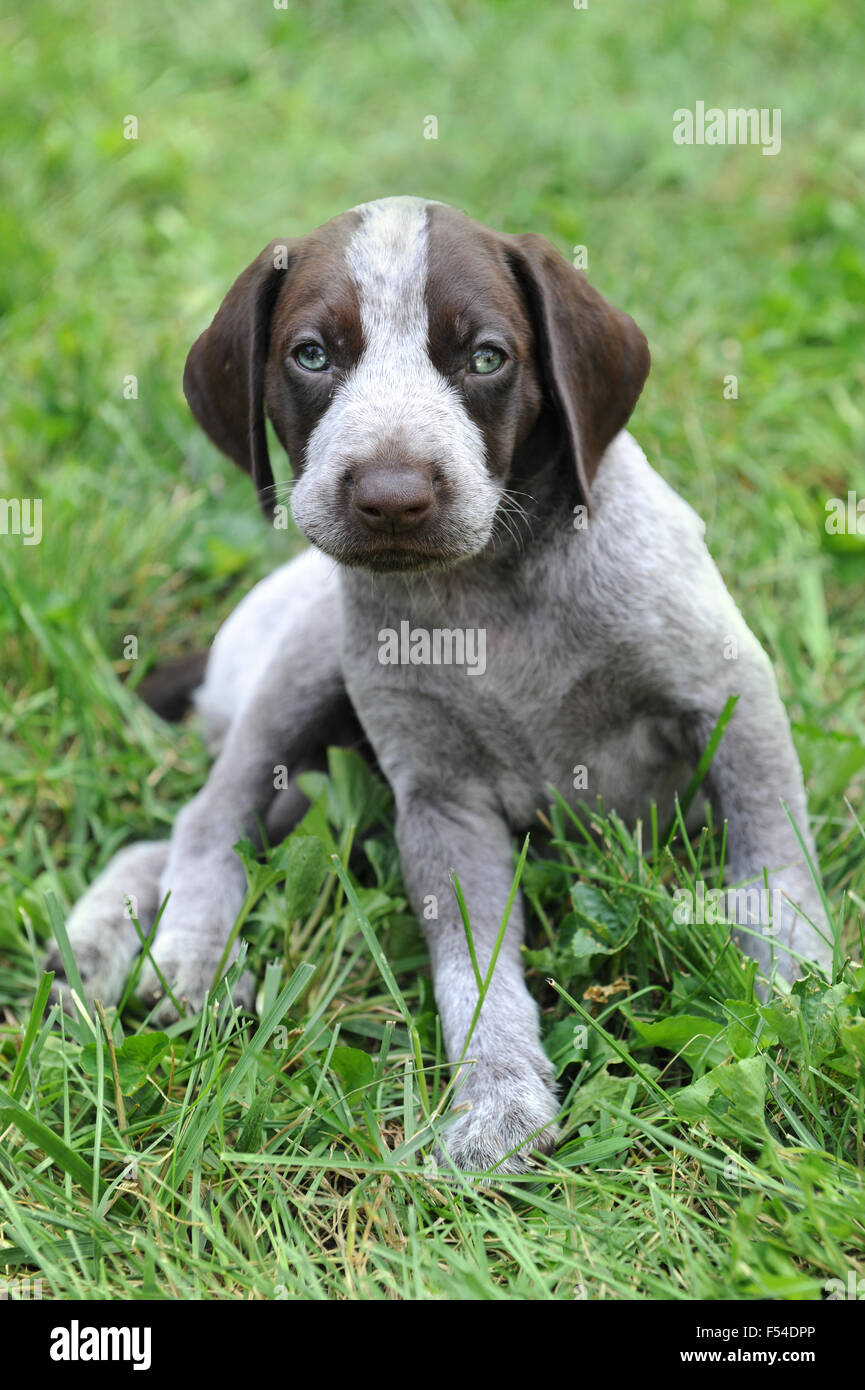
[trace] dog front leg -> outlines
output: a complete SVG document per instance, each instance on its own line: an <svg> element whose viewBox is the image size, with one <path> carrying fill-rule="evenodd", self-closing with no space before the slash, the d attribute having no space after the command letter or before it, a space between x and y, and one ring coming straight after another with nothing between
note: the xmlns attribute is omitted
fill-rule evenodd
<svg viewBox="0 0 865 1390"><path fill-rule="evenodd" d="M465 897L481 979L487 974L513 882L511 839L505 822L479 799L460 796L461 805L430 802L425 794L397 795L397 834L406 886L429 943L435 993L448 1059L458 1073L454 1106L470 1108L446 1129L442 1142L456 1166L471 1170L523 1171L531 1148L548 1152L554 1143L557 1106L553 1090L553 1069L541 1046L537 1008L526 987L520 954L523 935L523 908L519 895L515 898L492 979L475 1027L469 1036L480 995L450 874L455 872Z"/></svg>
<svg viewBox="0 0 865 1390"><path fill-rule="evenodd" d="M128 845L116 853L72 910L67 921L67 932L87 1001L98 999L106 1006L119 1003L130 968L140 948L140 939L132 918L145 934L150 930L158 910L160 877L168 856L168 840ZM56 972L51 994L52 1002L60 1002L68 1013L75 1015L73 1000L58 946L53 943L46 955L43 969Z"/></svg>
<svg viewBox="0 0 865 1390"><path fill-rule="evenodd" d="M264 821L275 795L274 786L277 766L292 770L304 761L310 748L325 739L334 715L347 700L339 677L318 686L313 682L302 683L296 670L288 672L279 663L233 725L205 785L177 817L161 882L161 896L169 895L152 952L156 964L178 1002L185 1000L195 1010L200 1009L211 986L245 894L246 880L243 866L233 847L242 838L257 841L259 821ZM158 971L149 962L142 973L139 992L150 1004L161 1002L154 1017L166 1023L177 1015L173 1003L164 994ZM251 978L243 977L235 1000L250 1005L253 995Z"/></svg>
<svg viewBox="0 0 865 1390"><path fill-rule="evenodd" d="M756 959L767 976L774 970L788 982L797 978L802 968L797 956L813 961L830 974L833 966L833 943L820 898L796 834L783 806L787 806L815 868L817 864L801 771L785 711L766 659L761 682L747 681L739 703L715 753L707 778L708 789L727 824L728 881L735 887L727 893L732 917L745 929L736 933L743 950ZM700 721L703 742L708 738L714 721L707 717Z"/></svg>

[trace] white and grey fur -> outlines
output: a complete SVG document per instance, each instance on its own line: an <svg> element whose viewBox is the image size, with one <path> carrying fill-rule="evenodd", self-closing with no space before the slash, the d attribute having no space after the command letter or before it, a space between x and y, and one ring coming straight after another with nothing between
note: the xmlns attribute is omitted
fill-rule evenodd
<svg viewBox="0 0 865 1390"><path fill-rule="evenodd" d="M396 798L398 840L407 890L419 917L430 894L438 899L438 919L424 923L448 1056L459 1059L478 992L450 876L455 871L465 894L481 971L487 968L513 878L512 837L529 827L555 785L572 804L602 802L632 823L658 801L662 819L682 792L731 690L740 694L739 706L716 752L705 789L728 823L729 879L782 887L790 903L773 937L745 931L741 944L767 974L793 979L803 957L831 969L832 951L818 895L783 803L815 859L799 762L769 661L740 614L705 546L702 522L653 470L632 437L623 431L609 444L592 487L588 528L575 530L568 509L552 515L504 564L490 536L503 485L486 474L482 440L467 410L427 357L425 206L421 200L388 200L364 208L348 252L365 331L366 351L314 430L292 507L301 530L325 547L334 513L334 489L343 459L395 435L432 448L457 479L462 563L418 573L367 573L312 548L254 588L217 634L197 701L210 741L219 751L205 786L178 817L170 840L128 848L114 859L72 913L69 933L91 995L116 1003L137 945L123 905L130 894L145 926L170 890L153 955L177 994L200 1008L244 896L245 874L231 846L274 808L274 765L297 765L346 690ZM549 1147L555 1135L557 1100L520 960L524 909L517 898L456 1103L467 1108L444 1133L449 1155L460 1168L519 1170L532 1147ZM449 666L382 666L378 633L405 618L415 627L486 628L488 665L481 680ZM572 788L576 763L588 768L587 791ZM140 987L158 997L158 980L148 968ZM174 1016L165 1000L156 1017Z"/></svg>

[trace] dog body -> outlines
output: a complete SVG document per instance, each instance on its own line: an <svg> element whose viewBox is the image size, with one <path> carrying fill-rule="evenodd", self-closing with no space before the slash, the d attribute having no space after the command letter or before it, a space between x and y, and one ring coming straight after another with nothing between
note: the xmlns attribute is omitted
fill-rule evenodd
<svg viewBox="0 0 865 1390"><path fill-rule="evenodd" d="M299 771L361 726L395 795L399 847L407 891L426 933L448 1057L458 1061L477 1004L477 988L450 874L455 872L465 895L480 969L489 964L513 879L512 836L531 826L554 786L573 805L598 802L633 823L657 802L662 823L683 793L730 693L740 697L702 789L726 821L729 877L785 890L783 918L744 933L743 944L767 972L795 976L797 955L832 964L818 897L783 801L813 858L801 772L769 662L739 613L705 547L700 519L656 474L624 427L649 367L643 336L539 237L501 237L448 208L416 199L388 199L356 209L297 243L272 243L240 279L190 355L185 385L194 413L217 444L252 474L268 509L275 500L263 422L267 412L295 467L293 517L315 547L259 584L216 637L197 702L217 757L207 784L178 818L170 842L133 846L114 859L71 915L70 934L88 994L116 1000L138 944L123 907L131 894L143 925L170 891L153 954L177 993L200 1007L244 896L245 874L231 846L264 819L271 837L291 827L303 810L297 790L274 791L275 768ZM445 1133L449 1154L460 1167L518 1169L529 1147L550 1147L556 1111L551 1072L521 968L522 906L517 897L471 1049L459 1100L471 1106ZM140 989L158 999L159 979L147 967Z"/></svg>

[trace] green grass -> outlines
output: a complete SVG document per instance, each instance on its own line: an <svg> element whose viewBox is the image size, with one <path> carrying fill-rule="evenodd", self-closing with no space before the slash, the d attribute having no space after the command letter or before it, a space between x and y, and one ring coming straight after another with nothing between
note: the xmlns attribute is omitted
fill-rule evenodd
<svg viewBox="0 0 865 1390"><path fill-rule="evenodd" d="M803 760L826 890L846 958L861 960L865 886L865 537L826 534L826 499L865 491L863 178L865 153L858 99L865 47L853 5L716 3L649 6L503 3L293 4L288 11L216 3L131 10L57 0L10 11L0 23L4 144L0 497L42 498L42 544L0 538L0 1277L42 1279L45 1296L196 1298L819 1298L828 1279L864 1275L865 971L847 963L831 987L811 980L763 1004L724 924L696 929L674 921L674 889L717 877L717 840L673 845L605 817L592 840L554 803L549 850L533 842L521 875L532 927L526 965L560 1077L563 1141L533 1176L484 1188L432 1171L425 1160L450 1096L421 933L404 900L386 792L354 759L336 755L307 824L262 865L249 858L247 949L262 988L259 1024L243 1024L226 1003L158 1033L135 1002L102 1022L43 1014L39 960L55 923L121 843L162 834L205 777L206 759L196 728L162 726L132 694L150 664L206 641L247 588L300 543L262 525L249 487L197 432L179 392L184 356L236 273L274 236L298 234L362 199L406 191L441 198L504 230L541 230L564 250L585 243L593 282L647 331L655 365L632 426L655 466L708 520L710 547L746 617L772 656ZM782 108L783 151L674 146L671 112L694 103ZM426 115L438 116L439 139L422 139ZM724 376L738 376L738 400L724 399ZM139 119L138 141L122 138L128 114Z"/></svg>

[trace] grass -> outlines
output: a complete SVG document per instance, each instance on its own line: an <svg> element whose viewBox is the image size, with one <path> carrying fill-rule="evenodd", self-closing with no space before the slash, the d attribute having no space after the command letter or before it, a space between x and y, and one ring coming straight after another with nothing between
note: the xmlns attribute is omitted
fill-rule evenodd
<svg viewBox="0 0 865 1390"><path fill-rule="evenodd" d="M826 500L865 490L862 340L865 262L860 230L865 149L856 102L864 48L853 7L803 0L758 10L744 4L570 7L432 0L371 7L333 1L243 12L225 0L180 10L163 2L124 16L97 0L53 1L3 18L4 259L0 328L5 360L0 497L42 498L42 544L0 534L0 1278L42 1280L46 1298L819 1299L828 1280L864 1274L865 974L860 966L865 895L865 633L861 624L865 537L826 532ZM405 190L442 198L507 231L541 230L564 249L587 245L590 278L647 331L655 365L633 425L652 462L708 520L710 546L749 622L771 653L803 760L827 897L841 944L839 978L762 1002L723 921L696 929L674 919L675 889L717 881L719 843L708 834L691 847L599 814L592 839L552 800L545 851L535 836L520 874L532 928L525 962L560 1078L563 1142L534 1175L483 1188L432 1170L426 1159L450 1095L421 934L404 901L386 791L353 756L335 754L306 824L261 864L250 857L244 936L261 989L259 1022L234 1017L223 985L207 1013L156 1032L135 1000L103 1020L44 1015L39 966L45 943L85 885L122 843L163 833L207 773L197 730L162 726L133 695L138 679L161 658L204 643L250 584L286 556L286 537L261 525L248 483L219 458L188 417L179 389L184 355L235 275L272 236L298 234L357 201ZM696 103L781 107L783 151L674 146L671 112ZM127 115L139 118L138 140L122 138ZM438 140L422 138L429 113L438 116Z"/></svg>

